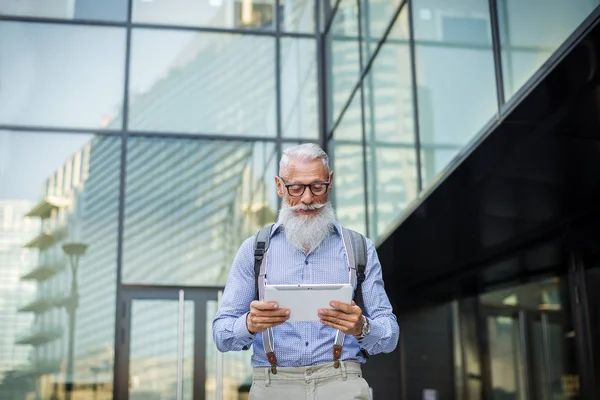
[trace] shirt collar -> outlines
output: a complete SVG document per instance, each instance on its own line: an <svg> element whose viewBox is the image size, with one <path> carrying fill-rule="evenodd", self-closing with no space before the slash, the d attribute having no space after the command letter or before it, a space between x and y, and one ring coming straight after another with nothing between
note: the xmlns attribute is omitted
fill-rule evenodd
<svg viewBox="0 0 600 400"><path fill-rule="evenodd" d="M269 237L272 237L281 230L282 225L281 222L277 221L273 226L271 230L271 236ZM342 233L341 226L337 220L334 220L333 224L334 224L335 229L336 233L340 235L341 237Z"/></svg>

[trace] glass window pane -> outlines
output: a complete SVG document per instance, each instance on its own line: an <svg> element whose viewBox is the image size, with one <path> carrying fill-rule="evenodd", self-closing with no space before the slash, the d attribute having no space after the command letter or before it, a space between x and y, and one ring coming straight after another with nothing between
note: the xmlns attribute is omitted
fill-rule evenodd
<svg viewBox="0 0 600 400"><path fill-rule="evenodd" d="M367 235L365 200L364 157L363 157L360 91L357 91L334 133L334 140L329 142L329 154L332 160L332 168L334 172L333 195L338 221L344 226Z"/></svg>
<svg viewBox="0 0 600 400"><path fill-rule="evenodd" d="M446 165L447 156L437 157L438 147L442 153L452 150L450 157L454 157L462 147L469 142L497 112L497 103L488 0L466 0L459 3L428 0L415 0L413 12L416 53L416 65L420 139L424 148L429 148L434 154L434 158L441 160L445 163L436 163L433 170L428 170L424 178L424 184L430 183L430 177L441 171Z"/></svg>
<svg viewBox="0 0 600 400"><path fill-rule="evenodd" d="M391 23L393 16L402 0L360 0L361 4L363 43L363 66L367 64L378 43L382 38L386 30ZM397 27L388 35L388 39L395 38L404 39L408 38L408 25L404 23L401 27ZM408 8L407 2L403 8Z"/></svg>
<svg viewBox="0 0 600 400"><path fill-rule="evenodd" d="M80 128L102 128L121 129L121 113L124 88L125 44L125 29L117 28L12 22L0 22L0 75L2 79L2 89L0 93L0 124Z"/></svg>
<svg viewBox="0 0 600 400"><path fill-rule="evenodd" d="M71 134L29 133L0 131L0 224L8 235L0 235L0 323L3 339L0 343L0 373L4 379L2 386L15 388L12 398L51 398L62 393L65 383L73 383L73 398L89 395L89 382L102 382L98 392L99 399L112 397L117 245L121 138ZM70 323L74 326L74 337L69 334ZM77 301L73 301L72 292L76 287ZM76 267L76 286L71 270ZM67 357L72 347L75 358ZM74 254L73 265L67 254Z"/></svg>
<svg viewBox="0 0 600 400"><path fill-rule="evenodd" d="M538 282L510 287L481 295L482 313L487 316L488 330L485 342L489 343L490 357L490 369L495 397L508 396L517 399L528 399L527 392L531 389L534 398L578 398L579 372L576 360L575 341L577 332L574 327L568 293L569 288L565 275ZM518 329L523 329L529 337L524 341ZM526 346L529 362L526 362L522 349Z"/></svg>
<svg viewBox="0 0 600 400"><path fill-rule="evenodd" d="M281 18L280 27L282 31L304 33L314 33L315 27L315 4L314 0L280 0L281 11L280 16ZM324 0L315 0L319 2Z"/></svg>
<svg viewBox="0 0 600 400"><path fill-rule="evenodd" d="M79 0L75 1L65 0L0 0L0 15L8 15L30 17L53 18L75 20L79 19L113 21L125 21L127 18L127 0Z"/></svg>
<svg viewBox="0 0 600 400"><path fill-rule="evenodd" d="M335 208L337 219L342 226L356 231L366 235L366 219L365 200L364 196L365 190L363 155L363 146L357 145L336 143L334 139L330 152L333 158L334 183L333 190L335 198Z"/></svg>
<svg viewBox="0 0 600 400"><path fill-rule="evenodd" d="M310 139L317 139L319 131L318 122L318 101L317 78L316 43L315 39L282 38L280 47L281 55L281 91L282 133L283 137Z"/></svg>
<svg viewBox="0 0 600 400"><path fill-rule="evenodd" d="M276 129L275 98L275 39L251 35L202 33L158 30L136 29L132 35L132 55L129 94L129 129L135 130L186 133L200 133L269 136L275 136Z"/></svg>
<svg viewBox="0 0 600 400"><path fill-rule="evenodd" d="M273 181L275 174L276 155L274 143L259 142L253 143L174 139L130 138L128 144L128 149L123 266L123 282L142 284L224 285L231 264L240 244L266 224L275 221L278 202Z"/></svg>
<svg viewBox="0 0 600 400"><path fill-rule="evenodd" d="M403 212L405 208L418 194L418 184L414 127L414 113L411 76L410 51L406 33L408 25L408 7L405 7L399 15L388 39L381 48L373 63L370 71L364 80L367 145L370 238L376 240L389 229Z"/></svg>
<svg viewBox="0 0 600 400"><path fill-rule="evenodd" d="M346 140L350 140L354 143L361 144L363 136L362 127L361 98L360 90L356 90L348 107L345 111L342 117L342 120L336 128L334 132L334 137L337 141Z"/></svg>
<svg viewBox="0 0 600 400"><path fill-rule="evenodd" d="M497 0L499 19L499 28L502 56L504 87L506 100L512 97L521 87L542 65L550 56L600 3L600 0L579 0L575 2L564 0L532 0L528 1L508 0Z"/></svg>
<svg viewBox="0 0 600 400"><path fill-rule="evenodd" d="M130 352L129 357L129 399L163 399L176 398L173 394L177 392L179 359L178 354L179 345L182 345L182 400L192 400L195 372L194 357L195 337L201 337L201 332L195 333L195 302L190 300L183 301L183 331L179 333L179 303L175 300L147 300L133 299L131 303L131 331L129 339Z"/></svg>
<svg viewBox="0 0 600 400"><path fill-rule="evenodd" d="M142 0L133 0L133 21L139 23L150 23L172 25L180 25L236 29L272 29L274 10L274 0L249 1L245 0L158 0L154 1Z"/></svg>
<svg viewBox="0 0 600 400"><path fill-rule="evenodd" d="M360 66L358 24L358 9L356 0L342 0L334 17L328 37L330 70L328 75L331 97L328 108L329 112L328 127L334 126L344 106L348 101L354 88L358 83L360 72Z"/></svg>

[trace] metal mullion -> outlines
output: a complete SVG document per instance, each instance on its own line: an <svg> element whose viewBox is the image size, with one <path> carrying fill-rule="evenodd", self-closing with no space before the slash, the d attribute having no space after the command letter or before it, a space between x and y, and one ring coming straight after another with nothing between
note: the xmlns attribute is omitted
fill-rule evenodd
<svg viewBox="0 0 600 400"><path fill-rule="evenodd" d="M323 30L324 34L328 34L330 29L331 29L332 24L340 4L342 0L336 0L335 4L334 4L333 8L330 9L330 14L326 16L325 25ZM319 1L328 1L326 0L316 0Z"/></svg>
<svg viewBox="0 0 600 400"><path fill-rule="evenodd" d="M326 152L328 145L328 96L327 86L329 81L327 78L327 48L328 38L326 33L317 29L316 33L317 79L319 126L319 139L320 145ZM315 12L315 16L317 19L320 15L321 9L317 5Z"/></svg>
<svg viewBox="0 0 600 400"><path fill-rule="evenodd" d="M503 78L503 73L501 51L501 45L499 31L499 24L497 4L497 0L488 0L490 15L492 39L492 46L494 62L496 83L497 99L497 115L500 116L500 111L505 101Z"/></svg>
<svg viewBox="0 0 600 400"><path fill-rule="evenodd" d="M121 22L86 19L67 19L44 17L18 16L0 14L0 21L17 22L31 23L52 24L68 25L91 26L116 27L124 28L130 25L126 22Z"/></svg>
<svg viewBox="0 0 600 400"><path fill-rule="evenodd" d="M377 225L378 217L377 206L378 202L377 185L378 179L377 170L375 162L376 158L377 144L376 139L375 106L374 101L373 78L373 74L367 74L363 82L362 88L363 98L365 95L365 81L368 89L368 105L370 112L368 121L370 128L368 141L367 141L372 162L374 163L373 168L374 172L372 176L371 188L373 208L372 211L374 226L374 233L369 230L369 234L374 237L377 235ZM363 2L364 10L361 7L361 13L364 11L364 18L361 18L361 24L364 20L365 42L365 48L369 53L371 40L369 1ZM391 23L392 25L396 22L392 19ZM368 162L366 172L368 175ZM364 111L364 102L363 109Z"/></svg>
<svg viewBox="0 0 600 400"><path fill-rule="evenodd" d="M132 28L128 27L126 35L125 71L123 93L122 131L121 138L121 157L118 215L116 288L114 344L113 393L113 398L122 398L128 396L129 366L129 344L125 342L130 339L125 337L125 332L129 332L130 326L123 326L127 321L131 324L131 315L124 319L126 308L131 309L131 303L124 300L124 295L122 286L124 225L125 211L125 198L127 151L127 135L126 130L129 110L128 105L131 50L131 34ZM127 22L132 20L133 0L128 0ZM124 346L126 350L125 355L120 351ZM120 310L122 314L118 315Z"/></svg>
<svg viewBox="0 0 600 400"><path fill-rule="evenodd" d="M273 142L277 140L276 137L258 136L244 136L223 134L205 133L176 133L149 131L130 131L127 132L127 137L142 137L155 138L176 139L205 140L216 141L220 140L249 142L258 141ZM62 127L26 126L0 124L0 131L16 131L41 134L53 134L57 133L64 134L77 134L81 135L86 134L98 136L121 136L126 133L122 130L96 130L87 128L83 129L69 128ZM282 138L283 141L298 141L298 139L290 138ZM309 141L316 141L313 139L306 139Z"/></svg>
<svg viewBox="0 0 600 400"><path fill-rule="evenodd" d="M359 85L361 109L361 120L362 142L363 164L363 175L364 205L365 217L364 219L366 226L365 232L367 237L370 237L369 201L368 190L368 176L367 153L366 128L365 125L365 110L364 91L362 83L362 79L359 78ZM358 8L358 28L359 40L358 44L359 58L359 67L361 70L363 65L362 42L362 23L361 0L355 0Z"/></svg>
<svg viewBox="0 0 600 400"><path fill-rule="evenodd" d="M413 121L415 141L416 162L417 174L417 192L420 193L423 189L422 163L421 152L420 127L419 119L418 96L416 61L415 39L414 32L414 22L412 4L412 0L407 0L409 9L408 10L409 38L410 63L411 73L412 98L413 112Z"/></svg>
<svg viewBox="0 0 600 400"><path fill-rule="evenodd" d="M275 0L274 7L275 5L275 14L274 12L275 18L275 25L274 23L275 29L275 31L278 35L281 31L281 26L280 19L281 21L280 8L280 1L282 0Z"/></svg>
<svg viewBox="0 0 600 400"><path fill-rule="evenodd" d="M82 19L67 19L40 17L29 17L0 15L0 21L46 24L59 25L84 26L93 26L119 28L139 28L157 30L181 31L229 34L241 34L245 35L269 37L278 36L284 36L302 38L311 38L315 36L309 33L291 32L278 32L274 30L267 31L254 29L226 28L203 26L177 25L144 23L122 22Z"/></svg>
<svg viewBox="0 0 600 400"><path fill-rule="evenodd" d="M278 34L275 39L275 63L276 77L275 75L276 83L276 97L275 95L276 103L276 139L280 140L282 136L282 108L281 101L282 97L281 88L281 42L281 38ZM280 29L280 25L279 4L280 0L276 0L275 4L276 8L276 30L278 33Z"/></svg>
<svg viewBox="0 0 600 400"><path fill-rule="evenodd" d="M126 318L126 310L130 307L125 299L122 286L123 254L124 223L125 203L126 166L127 154L127 139L126 134L121 134L121 156L118 219L117 248L117 256L115 316L114 346L113 391L113 398L127 398L122 396L128 393L127 387L128 375L129 355L128 338L125 337L125 332L129 332L129 326L126 326L126 322L131 321ZM127 348L127 352L122 350Z"/></svg>
<svg viewBox="0 0 600 400"><path fill-rule="evenodd" d="M585 281L585 267L580 248L573 238L569 238L567 243L568 265L567 280L568 284L573 327L575 334L575 352L577 369L579 373L583 397L581 398L587 400L598 399L597 393L598 389L595 379L596 374L594 370L598 367L594 364L593 356L594 341L590 327L590 316L587 291Z"/></svg>
<svg viewBox="0 0 600 400"><path fill-rule="evenodd" d="M36 126L26 125L0 124L0 131L11 131L26 132L46 134L60 133L63 134L89 134L105 136L120 136L124 132L121 130L96 130L87 128L79 129L75 128L57 127Z"/></svg>
<svg viewBox="0 0 600 400"><path fill-rule="evenodd" d="M342 108L339 115L337 119L334 123L331 131L333 132L337 127L341 121L343 115L349 106L352 100L355 93L358 89L365 76L367 75L373 63L383 44L386 40L398 16L402 10L405 5L408 4L408 0L403 0L396 10L393 15L392 22L386 29L383 35L381 40L376 47L369 61L365 67L360 74L359 79L357 83L352 90L349 98ZM360 42L359 44L359 53L360 51Z"/></svg>

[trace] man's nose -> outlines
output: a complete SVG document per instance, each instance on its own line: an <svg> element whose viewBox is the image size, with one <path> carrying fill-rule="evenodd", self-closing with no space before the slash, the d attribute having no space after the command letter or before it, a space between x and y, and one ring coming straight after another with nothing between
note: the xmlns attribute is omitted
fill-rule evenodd
<svg viewBox="0 0 600 400"><path fill-rule="evenodd" d="M314 197L311 190L310 191L310 187L306 187L304 193L302 194L301 201L305 204L311 204L313 201Z"/></svg>

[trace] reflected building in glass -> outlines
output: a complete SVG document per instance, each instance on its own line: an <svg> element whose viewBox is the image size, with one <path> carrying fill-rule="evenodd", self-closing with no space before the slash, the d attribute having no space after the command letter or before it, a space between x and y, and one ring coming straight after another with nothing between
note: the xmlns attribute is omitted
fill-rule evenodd
<svg viewBox="0 0 600 400"><path fill-rule="evenodd" d="M0 381L13 379L25 385L30 385L29 381L18 378L30 369L31 343L28 339L32 323L34 319L32 314L22 312L21 307L35 297L36 286L34 281L40 277L36 272L37 255L28 249L23 249L21 245L39 229L37 222L29 218L24 220L23 216L32 205L29 200L6 199L7 194L0 191L0 246L0 318L2 322L0 346ZM4 392L0 392L0 396L9 396L18 394L18 384L12 387L4 388Z"/></svg>

